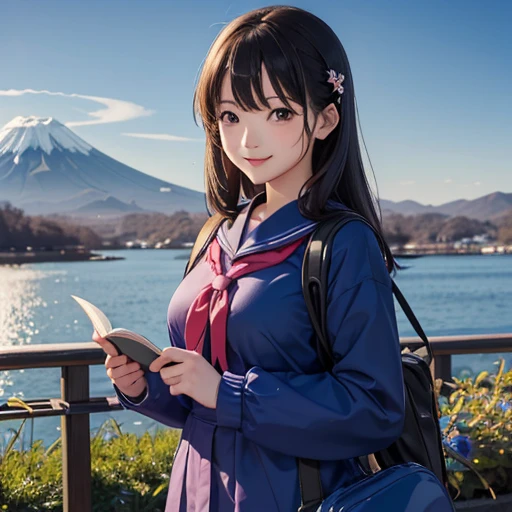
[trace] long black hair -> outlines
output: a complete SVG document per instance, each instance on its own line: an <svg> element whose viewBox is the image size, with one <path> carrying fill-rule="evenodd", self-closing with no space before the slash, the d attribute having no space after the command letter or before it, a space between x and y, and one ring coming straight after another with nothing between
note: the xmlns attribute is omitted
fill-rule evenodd
<svg viewBox="0 0 512 512"><path fill-rule="evenodd" d="M224 76L229 72L235 100L244 111L260 109L252 94L253 88L261 104L270 109L261 85L261 67L264 62L272 86L281 100L292 112L296 113L286 96L302 106L304 114L304 129L310 148L311 139L306 104L308 100L315 117L330 103L334 103L341 118L332 132L323 140L315 139L312 156L313 174L304 184L298 198L298 209L304 217L319 221L330 215L326 202L330 199L341 202L364 217L380 235L388 272L394 272L401 267L394 259L383 233L380 207L369 186L361 156L357 133L355 97L352 74L345 51L338 37L328 25L312 13L293 6L276 5L256 9L238 17L224 27L212 44L203 63L193 99L194 118L197 125L196 113L200 115L206 135L205 168L205 183L207 207L210 213L217 212L234 221L241 196L250 199L265 189L265 184L254 185L229 159L223 150L216 116ZM338 103L339 94L327 80L330 68L344 75L344 90Z"/></svg>

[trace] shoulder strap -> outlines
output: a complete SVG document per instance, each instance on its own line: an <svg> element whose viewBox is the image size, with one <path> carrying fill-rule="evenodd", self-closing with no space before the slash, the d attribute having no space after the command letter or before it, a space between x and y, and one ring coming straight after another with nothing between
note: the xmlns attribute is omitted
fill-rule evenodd
<svg viewBox="0 0 512 512"><path fill-rule="evenodd" d="M334 364L334 360L331 347L328 341L326 322L327 298L327 286L333 240L337 232L346 224L354 220L360 220L366 223L375 233L382 251L384 253L383 241L380 235L364 217L352 211L340 211L339 215L321 222L312 234L304 255L302 274L302 281L305 300L317 338L319 356L324 366L330 370ZM430 344L422 328L409 305L393 279L392 280L392 290L408 319L425 346L427 353L426 361L429 366L434 356Z"/></svg>
<svg viewBox="0 0 512 512"><path fill-rule="evenodd" d="M225 218L220 213L216 213L209 217L201 229L197 237L193 247L184 273L184 277L189 273L202 256L215 235L222 222Z"/></svg>

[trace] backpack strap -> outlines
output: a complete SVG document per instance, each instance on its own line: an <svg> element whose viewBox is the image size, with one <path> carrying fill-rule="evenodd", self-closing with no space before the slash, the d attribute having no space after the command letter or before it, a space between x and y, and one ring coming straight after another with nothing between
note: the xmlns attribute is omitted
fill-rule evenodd
<svg viewBox="0 0 512 512"><path fill-rule="evenodd" d="M317 351L323 367L331 371L335 363L331 346L328 340L326 315L327 309L327 294L328 278L333 240L338 230L353 220L360 220L364 222L372 229L376 236L383 255L384 253L384 244L381 236L365 218L353 211L342 210L338 215L320 222L311 237L305 251L302 270L302 284L305 301L316 336ZM302 502L299 512L314 510L323 502L323 493L320 477L319 467L313 459L297 458ZM427 352L426 360L429 366L433 357L429 341L407 302L394 281L392 279L392 290L404 312L423 342ZM371 455L358 457L358 461L365 471L371 472L372 466Z"/></svg>
<svg viewBox="0 0 512 512"><path fill-rule="evenodd" d="M184 273L184 277L188 274L200 259L216 234L222 222L225 218L220 213L216 213L209 217L201 229L197 237L193 247Z"/></svg>
<svg viewBox="0 0 512 512"><path fill-rule="evenodd" d="M327 301L327 286L333 240L337 232L346 224L354 220L361 220L374 231L382 251L384 254L384 245L381 236L363 216L351 211L342 211L337 217L321 222L312 235L310 239L304 255L302 274L302 281L305 300L317 338L317 343L319 355L324 367L330 370L334 364L331 345L328 341L326 321ZM429 367L433 359L433 353L427 337L409 305L393 279L392 280L392 290L405 314L426 348L427 355L425 359Z"/></svg>

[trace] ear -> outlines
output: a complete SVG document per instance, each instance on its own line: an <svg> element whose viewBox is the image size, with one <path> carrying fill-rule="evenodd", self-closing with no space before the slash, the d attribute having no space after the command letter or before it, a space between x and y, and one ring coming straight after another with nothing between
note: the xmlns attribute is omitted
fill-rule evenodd
<svg viewBox="0 0 512 512"><path fill-rule="evenodd" d="M316 130L315 137L322 140L324 139L334 130L338 123L340 118L338 111L334 103L330 103L319 115L319 124Z"/></svg>

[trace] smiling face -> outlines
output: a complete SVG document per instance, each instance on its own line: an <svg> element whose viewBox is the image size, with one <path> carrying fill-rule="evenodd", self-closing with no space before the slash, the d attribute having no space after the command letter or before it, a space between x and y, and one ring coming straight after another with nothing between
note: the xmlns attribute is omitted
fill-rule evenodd
<svg viewBox="0 0 512 512"><path fill-rule="evenodd" d="M264 95L270 105L269 109L260 104L261 110L247 112L237 106L232 93L229 73L224 77L221 92L221 101L217 108L217 120L223 149L230 161L237 167L256 185L270 183L275 187L281 184L286 188L292 187L298 191L302 185L312 174L311 156L313 147L312 142L305 157L301 160L307 148L307 139L304 129L303 109L299 104L288 100L297 114L295 114L282 103L273 89L264 64L262 64L262 87ZM314 113L308 105L308 119L310 128L315 136L313 129ZM262 163L254 165L246 159L262 159L269 158ZM257 94L253 97L257 100Z"/></svg>

